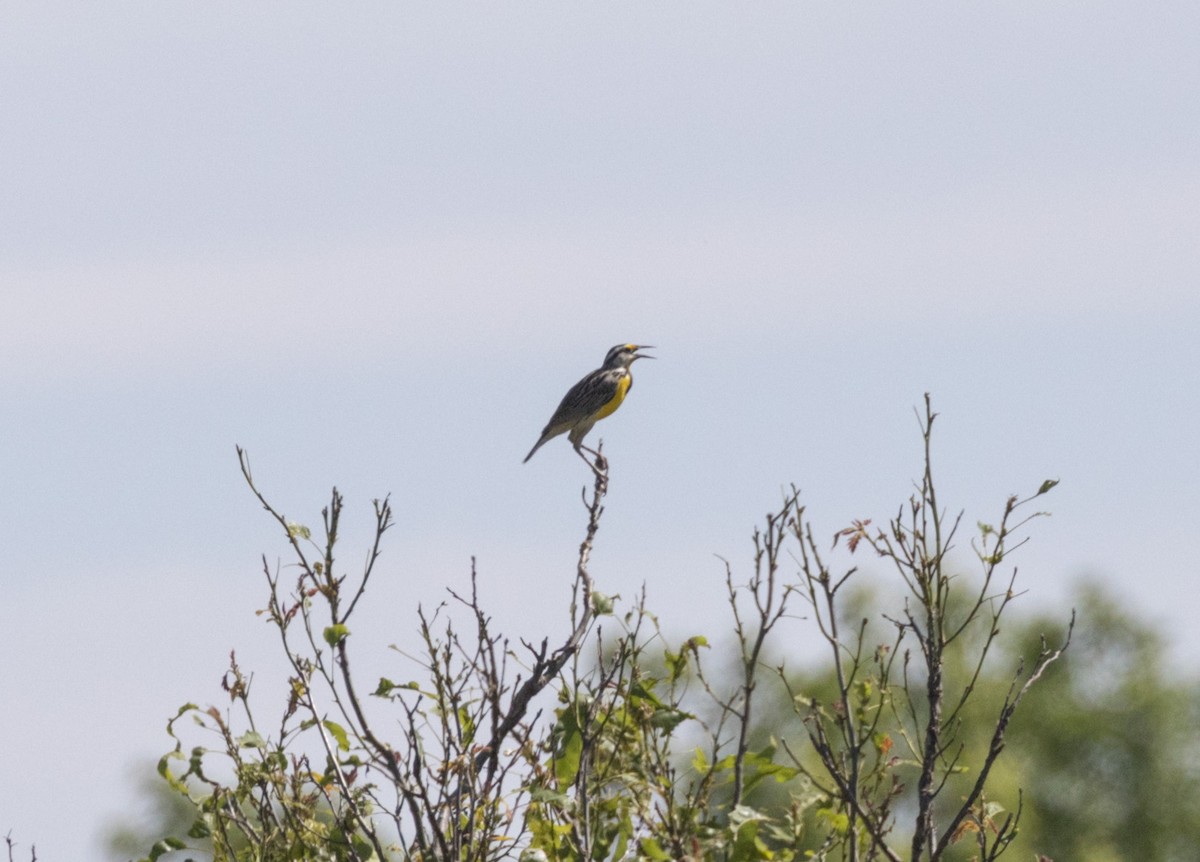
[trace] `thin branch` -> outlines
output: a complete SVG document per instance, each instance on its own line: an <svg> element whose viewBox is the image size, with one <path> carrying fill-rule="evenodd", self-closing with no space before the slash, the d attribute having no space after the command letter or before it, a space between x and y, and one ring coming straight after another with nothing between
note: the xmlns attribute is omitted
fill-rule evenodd
<svg viewBox="0 0 1200 862"><path fill-rule="evenodd" d="M1040 679L1047 668L1061 657L1070 644L1077 615L1073 610L1063 643L1053 651L1047 647L1044 638L1042 647L1032 672L1021 686L1017 688L1020 672L1016 674L1000 711L985 760L974 785L956 814L947 827L946 834L952 834L968 815L975 804L981 797L991 770L1004 747L1008 725L1021 701L1029 690ZM941 859L942 852L940 847L931 857L931 862Z"/></svg>
<svg viewBox="0 0 1200 862"><path fill-rule="evenodd" d="M475 768L480 770L488 760L496 758L504 741L524 718L532 701L558 674L579 648L595 618L595 611L592 605L592 579L587 569L603 509L602 502L608 487L607 460L597 452L592 500L587 506L589 517L585 538L581 544L577 564L576 587L582 591L582 609L567 640L547 658L545 642L528 677L514 692L503 718L496 727L489 742L475 757Z"/></svg>
<svg viewBox="0 0 1200 862"><path fill-rule="evenodd" d="M786 611L788 591L779 592L777 585L779 555L786 530L802 516L803 508L798 506L799 491L794 488L777 514L767 516L766 532L754 536L756 552L755 575L748 586L757 612L757 629L753 638L749 638L739 615L731 581L727 581L734 610L736 631L742 650L742 665L741 707L737 712L739 731L733 769L733 790L731 806L736 807L741 804L745 786L744 770L752 718L753 697L756 686L756 673L767 636Z"/></svg>

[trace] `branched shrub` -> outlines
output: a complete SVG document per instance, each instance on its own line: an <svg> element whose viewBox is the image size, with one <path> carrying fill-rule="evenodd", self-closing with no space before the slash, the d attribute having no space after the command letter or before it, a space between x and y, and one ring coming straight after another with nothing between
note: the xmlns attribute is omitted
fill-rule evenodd
<svg viewBox="0 0 1200 862"><path fill-rule="evenodd" d="M861 520L835 534L832 551L848 557L867 551L891 567L907 598L875 624L891 632L880 640L868 620L847 621L846 587L860 578L856 566L834 574L794 489L754 536L754 572L742 583L728 563L725 578L737 656L735 678L710 671L710 641L700 634L672 643L642 596L624 613L595 587L589 566L608 486L608 462L599 454L569 602L570 633L560 643L512 641L497 632L479 602L472 570L469 591L432 610L416 609L422 653L413 657L420 681L362 683L353 672L351 618L365 595L393 516L387 499L374 503L374 537L363 571L351 577L334 557L344 502L336 489L322 515L322 537L284 518L257 489L244 451L239 456L245 479L288 542L296 575L289 583L264 560L268 615L290 667L289 697L264 721L251 704L249 679L232 654L224 682L227 708L183 706L167 727L176 744L158 766L169 785L192 801L197 817L187 838L168 837L151 848L150 861L176 850L205 851L218 860L616 860L753 859L940 860L969 838L979 859L996 860L1013 840L1022 809L1018 798L1007 811L988 795L988 780L1021 699L1068 645L1045 645L1000 692L981 690L982 672L1015 592L1014 575L1001 572L1027 521L1026 506L1056 484L1048 480L1028 499L1009 498L995 526L982 525L973 547L981 570L972 580L948 561L962 517L948 518L937 502L930 453L934 415L927 397L922 422L925 467L915 493L883 530ZM781 626L813 625L827 647L835 681L827 695L795 690L777 641ZM768 685L785 694L803 721L803 735L754 741ZM982 697L995 700L985 751L967 749L964 707ZM768 786L784 791L782 804L756 793ZM389 716L389 734L378 729L380 708ZM185 742L193 733L207 734L207 745ZM767 667L769 655L782 655L784 664ZM946 670L966 664L966 677Z"/></svg>

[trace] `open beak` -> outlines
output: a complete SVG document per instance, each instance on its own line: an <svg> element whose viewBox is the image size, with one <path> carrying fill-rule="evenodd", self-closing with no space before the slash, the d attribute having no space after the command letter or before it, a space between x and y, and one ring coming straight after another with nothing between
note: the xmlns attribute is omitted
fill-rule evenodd
<svg viewBox="0 0 1200 862"><path fill-rule="evenodd" d="M635 352L633 359L648 358L655 359L656 357L638 352ZM646 349L654 349L654 346L650 345L640 345L635 348L636 351L640 351Z"/></svg>

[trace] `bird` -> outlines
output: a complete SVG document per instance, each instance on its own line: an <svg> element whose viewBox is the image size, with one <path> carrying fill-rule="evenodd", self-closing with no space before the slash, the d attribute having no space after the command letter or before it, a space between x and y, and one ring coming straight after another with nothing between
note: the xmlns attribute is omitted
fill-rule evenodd
<svg viewBox="0 0 1200 862"><path fill-rule="evenodd" d="M631 364L638 359L655 357L638 352L645 349L654 349L652 345L617 344L608 351L600 368L586 375L567 392L537 441L523 461L528 462L539 448L554 437L566 433L577 454L596 469L584 454L584 450L599 458L599 452L582 445L582 440L597 421L610 415L620 406L632 386Z"/></svg>

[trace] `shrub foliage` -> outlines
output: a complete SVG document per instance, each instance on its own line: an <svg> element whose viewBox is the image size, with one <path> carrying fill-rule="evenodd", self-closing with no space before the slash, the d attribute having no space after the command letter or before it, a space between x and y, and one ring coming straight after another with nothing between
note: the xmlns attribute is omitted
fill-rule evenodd
<svg viewBox="0 0 1200 862"><path fill-rule="evenodd" d="M255 484L245 452L238 450L245 479L281 531L295 566L264 568L268 616L291 670L286 703L263 706L251 701L249 679L233 655L224 679L225 707L183 706L167 726L176 747L160 760L159 773L196 808L189 834L164 838L148 852L149 861L202 851L218 860L686 860L927 860L1000 857L1018 832L1022 799L994 799L989 781L1021 701L1070 642L1071 625L1058 644L1043 642L996 688L983 669L1000 659L1000 622L1018 595L1009 557L1020 544L1034 502L1056 484L1047 480L1027 498L1009 497L994 523L980 523L970 543L975 571L958 569L950 556L963 523L940 506L935 488L930 441L936 415L926 398L921 420L925 465L912 495L881 528L863 519L820 541L795 490L753 535L753 565L742 575L728 563L726 579L736 670L718 673L706 636L671 641L641 596L624 611L596 587L589 566L608 486L608 462L598 455L568 607L569 633L562 641L513 642L496 631L474 584L436 609L415 611L422 652L413 658L414 680L363 680L354 673L353 615L365 598L393 515L387 499L374 505L374 535L364 569L352 576L335 557L344 500L335 488L318 535L282 517ZM815 630L833 672L821 691L799 690L780 632L796 625ZM900 598L875 619L852 619L860 557L882 561ZM790 737L762 733L763 713L782 702L795 712L803 731Z"/></svg>

